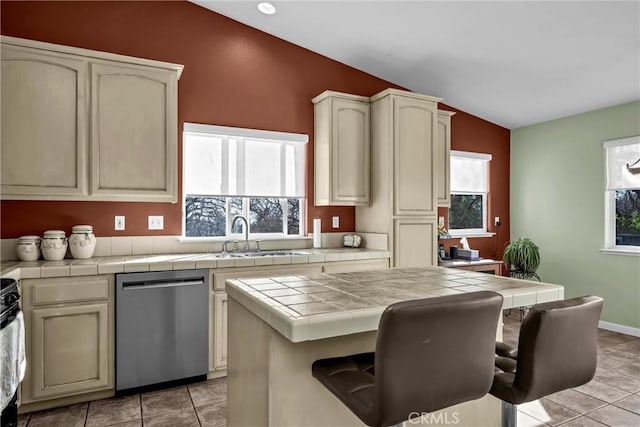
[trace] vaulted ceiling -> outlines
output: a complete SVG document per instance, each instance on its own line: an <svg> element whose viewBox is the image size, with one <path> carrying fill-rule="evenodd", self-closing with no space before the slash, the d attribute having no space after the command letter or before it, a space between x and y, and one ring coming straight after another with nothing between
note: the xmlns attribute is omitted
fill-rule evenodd
<svg viewBox="0 0 640 427"><path fill-rule="evenodd" d="M515 128L640 99L640 1L494 1L272 1L278 11L273 15L265 15L257 10L257 1L217 1L195 0L197 4L238 21L417 92L443 97L446 103L508 128Z"/></svg>

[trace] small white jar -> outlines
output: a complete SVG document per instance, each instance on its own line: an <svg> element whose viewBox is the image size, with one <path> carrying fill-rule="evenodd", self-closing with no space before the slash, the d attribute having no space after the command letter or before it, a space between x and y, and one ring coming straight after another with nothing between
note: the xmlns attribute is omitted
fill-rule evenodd
<svg viewBox="0 0 640 427"><path fill-rule="evenodd" d="M86 259L91 258L94 252L96 244L96 238L93 232L93 227L90 225L77 225L72 227L72 233L69 238L69 245L72 256L76 259Z"/></svg>
<svg viewBox="0 0 640 427"><path fill-rule="evenodd" d="M40 247L41 243L41 239L39 236L31 235L26 236L22 236L18 238L16 248L16 253L19 260L24 261L35 261L39 259L41 254Z"/></svg>
<svg viewBox="0 0 640 427"><path fill-rule="evenodd" d="M60 230L49 230L44 232L44 235L41 244L41 249L44 260L55 261L64 259L68 244L65 236L65 232Z"/></svg>

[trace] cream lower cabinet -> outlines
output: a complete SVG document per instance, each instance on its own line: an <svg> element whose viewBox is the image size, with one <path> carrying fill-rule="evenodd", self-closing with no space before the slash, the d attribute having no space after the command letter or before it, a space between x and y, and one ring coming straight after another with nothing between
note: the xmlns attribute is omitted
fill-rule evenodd
<svg viewBox="0 0 640 427"><path fill-rule="evenodd" d="M21 386L21 402L27 404L99 391L114 389L114 289L113 276L86 276L86 277L50 279L26 279L22 281L25 320L27 368L25 378Z"/></svg>
<svg viewBox="0 0 640 427"><path fill-rule="evenodd" d="M436 149L436 175L437 197L437 203L439 207L450 207L450 162L451 140L451 121L454 114L456 113L442 110L438 110L437 138Z"/></svg>
<svg viewBox="0 0 640 427"><path fill-rule="evenodd" d="M312 100L314 104L314 125L315 129L314 146L314 166L315 205L338 205L347 206L368 205L370 201L370 109L369 98L365 97L330 91L325 91Z"/></svg>
<svg viewBox="0 0 640 427"><path fill-rule="evenodd" d="M213 366L214 370L225 369L227 365L227 294L224 292L217 292L213 294L214 314L214 321L215 339L213 355Z"/></svg>

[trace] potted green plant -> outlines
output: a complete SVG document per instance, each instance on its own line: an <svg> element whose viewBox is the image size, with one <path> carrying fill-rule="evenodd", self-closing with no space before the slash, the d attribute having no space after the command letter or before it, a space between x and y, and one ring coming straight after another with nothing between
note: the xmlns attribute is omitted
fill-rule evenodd
<svg viewBox="0 0 640 427"><path fill-rule="evenodd" d="M529 279L533 277L540 281L540 278L536 272L540 264L540 255L538 246L531 240L525 237L521 237L515 241L509 242L504 251L503 260L509 271L509 276L521 279Z"/></svg>

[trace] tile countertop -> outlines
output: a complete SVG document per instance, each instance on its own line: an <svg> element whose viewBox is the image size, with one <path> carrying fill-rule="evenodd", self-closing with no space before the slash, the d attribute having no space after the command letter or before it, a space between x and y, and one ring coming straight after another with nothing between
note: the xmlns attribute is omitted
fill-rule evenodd
<svg viewBox="0 0 640 427"><path fill-rule="evenodd" d="M408 269L391 269L350 273L294 275L282 277L235 279L226 281L226 293L274 328L292 342L301 342L376 330L383 310L389 305L399 301L486 290L498 292L504 296L503 309L565 299L563 286L440 267L427 267Z"/></svg>
<svg viewBox="0 0 640 427"><path fill-rule="evenodd" d="M333 249L303 249L297 250L291 255L221 258L211 253L128 256L97 257L83 260L67 259L60 261L46 261L24 262L10 261L1 263L0 272L1 277L20 279L94 275L101 274L111 274L127 272L163 271L170 270L231 268L238 267L249 267L269 265L282 265L364 260L390 258L390 253L386 251L367 249L337 248Z"/></svg>

